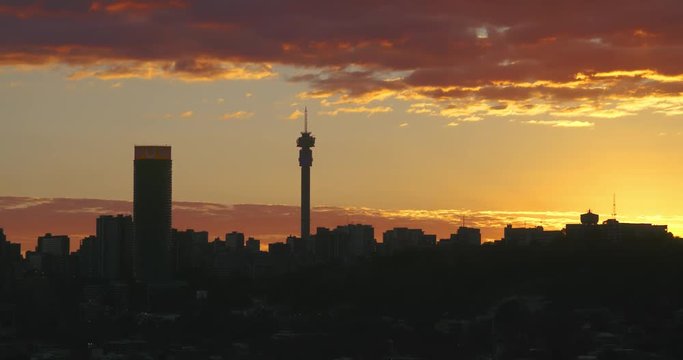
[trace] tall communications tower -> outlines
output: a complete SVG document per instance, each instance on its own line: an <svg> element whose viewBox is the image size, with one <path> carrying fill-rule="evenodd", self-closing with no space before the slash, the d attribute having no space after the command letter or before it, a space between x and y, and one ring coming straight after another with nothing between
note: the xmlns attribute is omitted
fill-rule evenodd
<svg viewBox="0 0 683 360"><path fill-rule="evenodd" d="M313 160L311 148L315 146L315 139L307 129L307 108L305 108L305 122L304 131L297 140L297 147L299 147L299 164L301 168L301 237L304 241L309 238L310 234L310 169Z"/></svg>

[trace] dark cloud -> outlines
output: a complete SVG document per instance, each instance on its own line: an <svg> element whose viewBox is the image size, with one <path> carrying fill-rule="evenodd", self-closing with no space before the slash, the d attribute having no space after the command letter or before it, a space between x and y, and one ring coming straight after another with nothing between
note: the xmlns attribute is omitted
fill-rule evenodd
<svg viewBox="0 0 683 360"><path fill-rule="evenodd" d="M341 89L345 90L351 96L358 96L380 90L390 90L395 91L405 89L408 87L403 81L388 81L378 78L376 72L370 71L358 71L343 69L334 71L326 71L316 74L309 74L294 76L289 79L291 81L302 82L306 82L310 84L319 92L335 92Z"/></svg>
<svg viewBox="0 0 683 360"><path fill-rule="evenodd" d="M137 62L155 63L158 76L173 76L189 79L261 78L244 74L263 71L253 64L276 63L308 68L317 74L293 79L309 82L315 91L337 91L353 96L386 89L393 90L426 87L488 87L478 97L493 99L521 99L547 95L559 99L574 95L570 92L561 93L550 88L492 90L501 81L520 83L537 81L572 82L578 74L647 69L666 75L683 74L683 4L678 0L657 0L645 3L639 0L571 1L526 0L513 2L500 0L480 1L458 0L400 1L356 0L333 2L306 0L293 1L259 0L111 0L105 1L9 0L0 5L0 64L36 64L56 62L82 66L98 66L99 71L88 71L88 76L141 76L127 70ZM463 95L458 89L421 90L423 95L438 98ZM398 71L405 72L402 81L387 82L383 75ZM643 93L658 93L663 86L650 86L638 89ZM351 65L363 68L359 71L347 70ZM247 69L235 70L240 64L247 64Z"/></svg>

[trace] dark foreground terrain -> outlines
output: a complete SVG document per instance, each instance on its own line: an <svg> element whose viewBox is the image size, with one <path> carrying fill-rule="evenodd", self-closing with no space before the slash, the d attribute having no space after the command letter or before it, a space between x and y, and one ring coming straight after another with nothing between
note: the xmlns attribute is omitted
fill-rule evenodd
<svg viewBox="0 0 683 360"><path fill-rule="evenodd" d="M662 242L580 246L564 243L542 246L516 247L497 245L403 252L392 256L372 257L353 264L313 264L297 266L289 272L260 277L236 275L221 278L191 274L178 281L154 286L135 283L88 282L67 278L52 278L39 274L4 276L0 309L0 359L89 359L541 359L683 359L683 244L677 239Z"/></svg>

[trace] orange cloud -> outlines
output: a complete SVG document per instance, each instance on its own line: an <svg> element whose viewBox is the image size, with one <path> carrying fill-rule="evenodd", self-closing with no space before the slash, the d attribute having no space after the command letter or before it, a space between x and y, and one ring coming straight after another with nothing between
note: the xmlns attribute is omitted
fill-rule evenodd
<svg viewBox="0 0 683 360"><path fill-rule="evenodd" d="M235 112L223 114L222 119L225 120L231 120L246 119L252 117L254 114L252 112L242 111L237 111Z"/></svg>
<svg viewBox="0 0 683 360"><path fill-rule="evenodd" d="M146 12L163 9L181 9L187 7L187 2L180 0L172 0L168 1L162 0L143 1L137 0L117 0L113 1L94 1L90 6L90 11L104 11L112 13L125 12Z"/></svg>
<svg viewBox="0 0 683 360"><path fill-rule="evenodd" d="M303 117L304 113L301 111L297 109L298 110L294 110L287 118L289 120L296 120L302 117Z"/></svg>
<svg viewBox="0 0 683 360"><path fill-rule="evenodd" d="M464 216L467 226L481 228L484 241L499 239L505 226L510 223L517 227L526 226L543 226L547 229L562 229L567 223L578 223L580 212L560 211L507 211L455 209L422 210L414 209L391 210L360 207L336 207L324 206L312 208L312 226L332 227L348 223L372 224L375 228L375 237L380 241L383 232L394 227L403 227L421 228L442 238L456 231ZM81 238L95 232L95 220L97 216L108 214L131 214L132 202L128 201L85 199L0 197L0 217L4 223L0 224L5 230L9 241L22 243L22 251L34 249L38 236L48 232L71 235L72 249L76 249ZM299 210L298 206L245 204L228 205L211 203L187 202L173 202L173 227L181 229L207 230L212 237L221 237L226 233L234 230L241 231L267 242L282 241L290 234L297 234L299 230ZM648 215L633 217L623 216L619 219L626 222L644 222L670 225L670 230L677 234L683 230L683 216L670 216Z"/></svg>
<svg viewBox="0 0 683 360"><path fill-rule="evenodd" d="M107 80L133 78L149 79L154 78L175 78L186 81L240 80L256 80L276 76L270 65L264 64L237 64L211 59L194 59L190 60L161 62L145 62L101 63L82 65L80 69L71 74L70 78L75 80L92 77Z"/></svg>
<svg viewBox="0 0 683 360"><path fill-rule="evenodd" d="M385 106L369 107L362 106L358 107L342 107L336 108L332 110L319 112L320 115L336 116L341 113L365 113L369 115L380 113L385 113L393 111L392 107Z"/></svg>
<svg viewBox="0 0 683 360"><path fill-rule="evenodd" d="M539 125L549 126L553 127L572 128L580 128L593 127L594 123L586 121L566 120L530 120L525 122L526 124Z"/></svg>

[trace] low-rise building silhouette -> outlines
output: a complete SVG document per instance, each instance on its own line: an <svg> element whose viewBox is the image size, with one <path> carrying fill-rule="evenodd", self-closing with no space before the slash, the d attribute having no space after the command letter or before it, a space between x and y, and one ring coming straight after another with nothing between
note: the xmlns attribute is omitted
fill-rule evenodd
<svg viewBox="0 0 683 360"><path fill-rule="evenodd" d="M481 246L481 234L480 229L460 226L455 234L451 234L449 239L443 239L439 241L439 246Z"/></svg>
<svg viewBox="0 0 683 360"><path fill-rule="evenodd" d="M541 226L530 228L515 228L509 223L504 230L504 236L502 241L505 245L516 246L543 245L552 243L563 239L564 235L561 230L546 230Z"/></svg>
<svg viewBox="0 0 683 360"><path fill-rule="evenodd" d="M246 242L245 249L247 253L252 254L256 254L260 253L260 240L256 239L250 236Z"/></svg>
<svg viewBox="0 0 683 360"><path fill-rule="evenodd" d="M135 254L134 229L132 216L128 215L105 215L97 218L96 225L99 256L100 273L102 278L110 280L114 280L126 278L128 279L133 278L134 274Z"/></svg>
<svg viewBox="0 0 683 360"><path fill-rule="evenodd" d="M22 260L20 244L8 242L3 228L0 228L0 294L2 294L4 286L8 286L12 281L12 280L17 274ZM2 312L0 308L0 318L1 318ZM0 329L2 325L1 319L0 320Z"/></svg>
<svg viewBox="0 0 683 360"><path fill-rule="evenodd" d="M276 243L272 243L268 244L268 251L269 255L276 256L286 256L290 254L290 245L286 243L280 242L274 242Z"/></svg>
<svg viewBox="0 0 683 360"><path fill-rule="evenodd" d="M226 234L225 238L227 249L233 252L241 252L245 245L245 235L242 233L234 231Z"/></svg>
<svg viewBox="0 0 683 360"><path fill-rule="evenodd" d="M53 235L50 233L48 233L43 236L38 237L36 252L46 255L65 256L69 255L70 249L70 240L68 236L64 235Z"/></svg>
<svg viewBox="0 0 683 360"><path fill-rule="evenodd" d="M622 223L615 219L608 219L601 224L597 223L600 217L589 210L580 216L581 224L566 224L566 239L572 243L599 244L615 243L627 241L652 241L670 239L674 237L670 232L669 234L667 225L655 225L647 223Z"/></svg>
<svg viewBox="0 0 683 360"><path fill-rule="evenodd" d="M192 229L188 229L183 231L172 229L172 240L173 248L172 253L174 261L174 269L177 274L184 274L197 272L206 269L206 265L210 250L209 241L209 235L207 231L196 231ZM221 245L225 244L221 242Z"/></svg>
<svg viewBox="0 0 683 360"><path fill-rule="evenodd" d="M70 238L65 235L54 235L48 233L43 236L38 237L37 244L35 252L27 252L27 259L29 262L29 266L35 270L42 272L50 276L66 276L69 271Z"/></svg>
<svg viewBox="0 0 683 360"><path fill-rule="evenodd" d="M436 246L436 235L432 235L424 234L423 229L412 229L399 227L386 231L383 235L383 249L387 254L391 254L408 249L421 248L430 248Z"/></svg>
<svg viewBox="0 0 683 360"><path fill-rule="evenodd" d="M292 235L291 235L286 238L285 244L286 242L292 255L299 257L304 257L310 254L309 249L309 242L311 241L310 237L306 239Z"/></svg>
<svg viewBox="0 0 683 360"><path fill-rule="evenodd" d="M349 224L342 226L337 226L334 230L334 232L340 240L340 253L343 258L350 259L370 256L375 251L376 243L374 236L374 229L372 225L354 224Z"/></svg>
<svg viewBox="0 0 683 360"><path fill-rule="evenodd" d="M0 228L0 263L15 263L21 261L21 244L16 243L12 243L8 241L3 228Z"/></svg>
<svg viewBox="0 0 683 360"><path fill-rule="evenodd" d="M94 279L102 277L101 250L100 242L96 236L89 236L81 240L79 248L77 252L79 268L79 274L82 279Z"/></svg>

